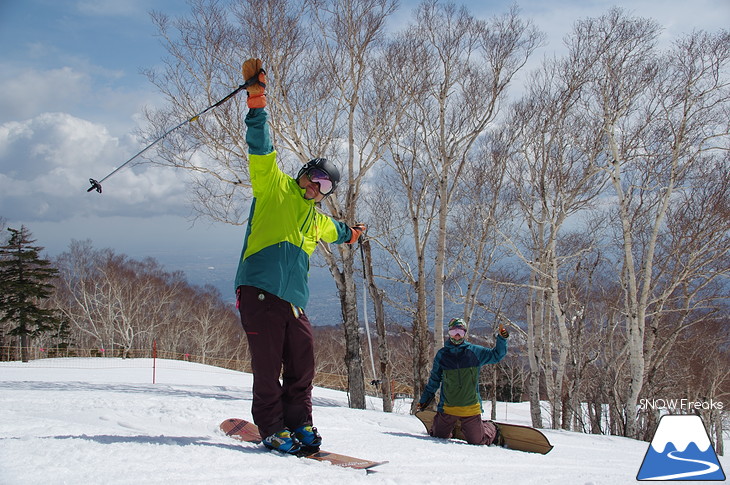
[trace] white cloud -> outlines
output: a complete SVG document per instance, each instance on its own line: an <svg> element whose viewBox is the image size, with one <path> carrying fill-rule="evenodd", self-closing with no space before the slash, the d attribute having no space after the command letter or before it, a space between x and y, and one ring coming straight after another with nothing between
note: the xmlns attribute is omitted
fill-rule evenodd
<svg viewBox="0 0 730 485"><path fill-rule="evenodd" d="M161 95L149 84L136 82L137 78L131 79L119 70L109 70L82 60L74 60L75 64L53 69L43 69L28 67L22 67L9 63L0 63L0 123L14 121L23 121L50 112L65 112L81 118L104 124L113 132L124 133L136 129L140 120L140 114L146 105L160 103Z"/></svg>
<svg viewBox="0 0 730 485"><path fill-rule="evenodd" d="M38 70L33 68L15 69L7 65L1 65L3 74L0 80L0 121L19 120L25 120L43 111L63 111L79 103L90 90L91 80L87 73L78 71L70 67L46 70Z"/></svg>
<svg viewBox="0 0 730 485"><path fill-rule="evenodd" d="M515 3L520 9L523 17L531 19L547 36L549 44L546 48L546 52L563 52L562 39L571 33L575 22L590 17L598 17L607 13L612 7L619 7L626 11L629 15L653 19L666 30L661 38L662 47L668 46L670 42L682 34L691 32L694 28L715 31L727 27L730 16L730 3L726 0L697 0L689 3L684 0L636 0L620 2L613 0L554 0L547 2L543 0L522 0L515 2L511 0L499 0L495 2L484 2L480 0L457 0L455 3L465 5L474 14L482 18L503 14ZM405 4L409 10L417 4L418 0L405 0Z"/></svg>
<svg viewBox="0 0 730 485"><path fill-rule="evenodd" d="M7 174L12 174L19 179L36 179L53 170L63 169L70 171L82 168L88 169L92 160L111 157L119 154L119 141L110 135L105 127L77 118L65 113L44 113L34 118L20 122L11 122L0 125L0 169Z"/></svg>
<svg viewBox="0 0 730 485"><path fill-rule="evenodd" d="M89 178L100 179L127 160L139 150L139 142L132 137L119 138L112 136L104 126L63 113L44 113L34 118L21 122L11 122L0 125L0 214L15 219L40 220L63 220L75 216L115 214L132 214L143 217L162 214L187 214L183 176L170 169L150 165L128 166L118 172L104 184L104 194L86 193Z"/></svg>

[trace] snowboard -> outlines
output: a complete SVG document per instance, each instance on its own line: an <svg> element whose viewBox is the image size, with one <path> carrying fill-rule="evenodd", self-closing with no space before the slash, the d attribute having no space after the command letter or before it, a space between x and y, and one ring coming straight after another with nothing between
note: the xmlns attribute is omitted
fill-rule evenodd
<svg viewBox="0 0 730 485"><path fill-rule="evenodd" d="M509 449L544 454L549 453L553 447L545 435L537 429L526 426L495 422L505 442L504 447ZM424 410L416 413L415 415L424 425L429 433L431 429L436 412L431 410ZM464 436L461 430L461 424L458 420L452 435L455 439L465 440Z"/></svg>
<svg viewBox="0 0 730 485"><path fill-rule="evenodd" d="M337 466L356 469L363 469L368 471L372 468L389 462L387 461L374 461L352 457L346 455L321 450L308 454L300 455L305 458L328 462ZM260 443L262 439L259 433L258 427L253 423L242 419L234 418L223 421L220 425L220 429L228 436L241 441L255 443Z"/></svg>

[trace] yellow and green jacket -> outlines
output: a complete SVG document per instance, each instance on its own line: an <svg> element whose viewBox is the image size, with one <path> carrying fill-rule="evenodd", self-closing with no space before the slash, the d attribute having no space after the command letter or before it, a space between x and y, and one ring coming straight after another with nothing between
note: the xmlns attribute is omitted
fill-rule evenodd
<svg viewBox="0 0 730 485"><path fill-rule="evenodd" d="M507 339L497 335L495 348L491 349L464 341L457 346L448 338L443 346L436 354L429 380L419 402L424 404L432 400L440 386L440 399L437 410L447 414L463 417L478 415L482 413L482 402L479 390L479 378L480 370L483 365L498 363L506 355L507 347Z"/></svg>
<svg viewBox="0 0 730 485"><path fill-rule="evenodd" d="M296 180L279 169L276 154L271 143L266 110L262 109L250 109L246 117L247 130L246 137L249 148L249 168L253 197L245 236L236 276L235 287L246 285L257 287L301 308L305 308L309 297L308 281L309 259L320 239L330 243L342 243L351 239L352 231L346 224L335 221L316 210L315 201L303 199L304 190L300 188Z"/></svg>

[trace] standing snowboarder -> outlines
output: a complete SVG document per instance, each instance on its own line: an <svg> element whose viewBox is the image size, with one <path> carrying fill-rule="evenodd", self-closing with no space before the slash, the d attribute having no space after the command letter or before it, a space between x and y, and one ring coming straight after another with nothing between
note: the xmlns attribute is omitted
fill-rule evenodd
<svg viewBox="0 0 730 485"><path fill-rule="evenodd" d="M468 443L479 445L501 444L498 427L490 421L482 421L482 403L479 391L479 375L482 365L498 363L506 354L509 331L500 323L495 348L491 349L471 343L466 341L467 327L463 319L452 319L448 325L449 338L435 356L433 366L428 383L420 399L417 407L419 411L425 409L435 397L436 391L440 388L440 399L430 434L435 437L449 439L456 425L460 420L462 432Z"/></svg>
<svg viewBox="0 0 730 485"><path fill-rule="evenodd" d="M315 364L313 336L310 323L304 310L309 297L308 281L309 259L320 239L330 243L354 243L365 229L364 225L349 227L320 213L314 206L334 191L340 179L338 168L327 159L315 158L302 167L295 178L283 173L277 165L277 154L272 145L266 113L265 75L260 58L244 61L242 70L247 86L249 111L245 120L247 127L246 139L249 149L249 170L253 196L248 223L236 277L237 304L248 341L254 378L252 415L267 448L286 453L296 453L302 449L309 451L317 450L323 440L313 425L311 395Z"/></svg>

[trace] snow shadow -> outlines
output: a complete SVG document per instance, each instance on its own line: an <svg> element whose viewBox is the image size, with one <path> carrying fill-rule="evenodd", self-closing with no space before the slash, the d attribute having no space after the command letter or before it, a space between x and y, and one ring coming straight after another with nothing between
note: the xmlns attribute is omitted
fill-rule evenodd
<svg viewBox="0 0 730 485"><path fill-rule="evenodd" d="M436 438L429 435L423 434L415 434L402 432L398 432L384 431L383 434L399 437L411 438L431 442L429 443L440 442L444 444L464 445L469 447L476 446L468 444L464 441L453 439Z"/></svg>
<svg viewBox="0 0 730 485"><path fill-rule="evenodd" d="M77 392L114 392L164 396L169 397L189 397L206 399L238 401L243 400L250 400L252 396L252 390L236 389L219 386L216 392L196 391L191 385L183 388L176 388L170 385L160 384L135 385L131 384L75 382L11 381L0 381L0 389L19 390L34 390L66 392L70 391ZM203 387L209 390L210 387Z"/></svg>
<svg viewBox="0 0 730 485"><path fill-rule="evenodd" d="M154 436L137 435L133 436L109 435L90 435L82 434L80 435L63 435L39 437L41 439L70 440L82 440L99 443L104 445L117 444L143 444L173 446L205 446L241 452L261 452L260 448L253 445L249 447L234 444L211 442L209 437L164 436L166 435Z"/></svg>
<svg viewBox="0 0 730 485"><path fill-rule="evenodd" d="M343 407L343 403L340 401L335 399L321 398L316 397L312 396L312 405L320 407L336 407L340 408Z"/></svg>

